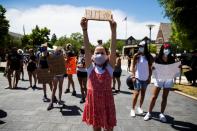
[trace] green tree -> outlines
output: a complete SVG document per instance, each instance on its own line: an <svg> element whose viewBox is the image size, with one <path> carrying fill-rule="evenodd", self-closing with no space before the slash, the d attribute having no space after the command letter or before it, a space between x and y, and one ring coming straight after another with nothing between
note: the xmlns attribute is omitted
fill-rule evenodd
<svg viewBox="0 0 197 131"><path fill-rule="evenodd" d="M30 35L24 35L21 40L22 42L22 46L25 47L31 45Z"/></svg>
<svg viewBox="0 0 197 131"><path fill-rule="evenodd" d="M121 54L123 46L125 45L124 41L120 40L117 40L116 43L116 50L118 50ZM110 48L110 46L111 40L108 40L107 42L103 44L104 47L108 49Z"/></svg>
<svg viewBox="0 0 197 131"><path fill-rule="evenodd" d="M163 6L165 10L165 16L169 17L172 22L173 26L172 25L173 30L172 37L173 42L177 43L178 44L182 47L190 49L196 49L197 47L197 23L196 15L197 17L197 1L193 0L158 0L161 6Z"/></svg>
<svg viewBox="0 0 197 131"><path fill-rule="evenodd" d="M8 37L9 23L9 21L5 19L7 18L5 16L6 10L1 4L0 6L0 47L5 47L6 43L6 37Z"/></svg>
<svg viewBox="0 0 197 131"><path fill-rule="evenodd" d="M50 42L52 46L55 45L56 41L57 41L57 37L56 34L53 34L51 38L51 41Z"/></svg>
<svg viewBox="0 0 197 131"><path fill-rule="evenodd" d="M81 33L77 32L76 33L72 33L70 37L70 39L74 40L80 43L83 43L83 35Z"/></svg>
<svg viewBox="0 0 197 131"><path fill-rule="evenodd" d="M50 30L45 27L40 29L37 24L34 30L33 28L31 35L30 33L30 38L32 41L33 46L38 45L40 45L46 42L50 42L49 41Z"/></svg>
<svg viewBox="0 0 197 131"><path fill-rule="evenodd" d="M148 49L150 49L150 53L152 53L156 54L157 52L157 45L155 44L148 44Z"/></svg>
<svg viewBox="0 0 197 131"><path fill-rule="evenodd" d="M55 43L56 46L59 46L64 47L66 45L66 41L67 37L65 36L63 36L59 38Z"/></svg>

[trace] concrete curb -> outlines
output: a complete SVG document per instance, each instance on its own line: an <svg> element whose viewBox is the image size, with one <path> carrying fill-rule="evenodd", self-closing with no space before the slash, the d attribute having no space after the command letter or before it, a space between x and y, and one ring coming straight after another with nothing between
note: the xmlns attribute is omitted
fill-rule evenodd
<svg viewBox="0 0 197 131"><path fill-rule="evenodd" d="M184 96L188 97L197 101L197 98L192 96L179 91L174 90L174 92Z"/></svg>

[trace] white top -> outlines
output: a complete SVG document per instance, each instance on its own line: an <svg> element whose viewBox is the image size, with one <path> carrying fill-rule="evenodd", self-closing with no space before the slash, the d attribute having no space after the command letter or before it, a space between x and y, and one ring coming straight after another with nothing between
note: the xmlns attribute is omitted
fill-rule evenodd
<svg viewBox="0 0 197 131"><path fill-rule="evenodd" d="M77 64L84 65L82 67L77 67L77 71L83 72L87 72L87 69L85 68L84 64L85 66L85 55L81 54L80 54L78 58Z"/></svg>
<svg viewBox="0 0 197 131"><path fill-rule="evenodd" d="M103 68L96 65L93 63L93 65L92 63L88 69L87 68L88 78L89 76L93 70L94 69L96 73L101 74L102 74L106 71L102 69ZM113 67L112 69L111 65L107 64L106 68L108 72L109 72L111 77L113 76Z"/></svg>
<svg viewBox="0 0 197 131"><path fill-rule="evenodd" d="M136 66L135 77L140 80L145 81L147 80L149 76L149 72L148 61L147 61L145 56L140 56L137 62Z"/></svg>

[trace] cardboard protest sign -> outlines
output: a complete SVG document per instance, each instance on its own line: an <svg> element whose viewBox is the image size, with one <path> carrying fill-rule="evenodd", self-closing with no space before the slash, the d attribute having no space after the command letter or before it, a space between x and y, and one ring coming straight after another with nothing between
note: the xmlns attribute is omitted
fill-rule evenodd
<svg viewBox="0 0 197 131"><path fill-rule="evenodd" d="M77 67L76 61L76 57L71 57L67 58L66 64L66 68L67 74L76 74L76 65Z"/></svg>
<svg viewBox="0 0 197 131"><path fill-rule="evenodd" d="M89 20L93 20L104 21L111 21L113 18L111 11L107 10L85 10L85 18Z"/></svg>
<svg viewBox="0 0 197 131"><path fill-rule="evenodd" d="M39 84L43 84L48 83L52 81L54 75L48 70L50 69L42 69L38 68L37 70L37 74L38 82Z"/></svg>
<svg viewBox="0 0 197 131"><path fill-rule="evenodd" d="M56 75L65 74L66 69L65 68L65 61L63 56L52 56L48 58L48 62L50 67L50 70L53 75Z"/></svg>

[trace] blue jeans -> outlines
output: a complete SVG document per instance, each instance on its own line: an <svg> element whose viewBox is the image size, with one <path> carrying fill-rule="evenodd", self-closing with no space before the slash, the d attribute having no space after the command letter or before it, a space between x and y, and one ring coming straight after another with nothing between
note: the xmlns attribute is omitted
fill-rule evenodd
<svg viewBox="0 0 197 131"><path fill-rule="evenodd" d="M135 79L137 80L133 83L134 85L134 90L137 90L138 91L142 89L143 88L147 88L148 84L147 81L141 81L143 80Z"/></svg>

